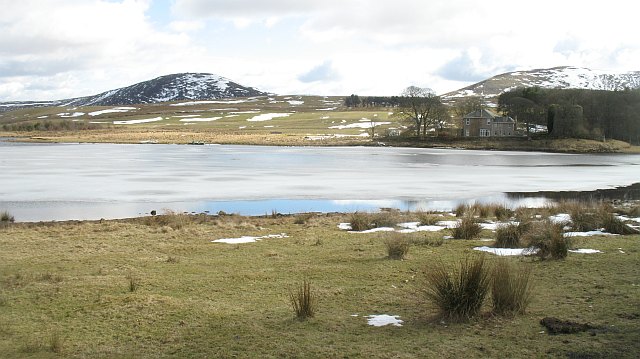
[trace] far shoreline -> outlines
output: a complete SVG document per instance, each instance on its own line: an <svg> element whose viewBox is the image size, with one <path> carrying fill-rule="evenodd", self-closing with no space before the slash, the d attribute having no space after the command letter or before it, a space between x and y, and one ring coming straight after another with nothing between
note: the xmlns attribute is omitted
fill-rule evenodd
<svg viewBox="0 0 640 359"><path fill-rule="evenodd" d="M40 132L0 132L0 138L11 142L32 143L89 143L132 144L162 144L195 145L212 144L227 145L322 147L358 146L369 147L432 148L471 150L487 150L585 154L603 153L640 154L640 147L618 140L595 141L595 140L568 138L552 138L540 136L532 138L520 137L498 138L458 138L430 137L426 139L419 139L396 137L378 138L374 141L368 138L356 137L333 137L329 135L321 139L314 139L315 135L260 133L194 131L180 131L128 130L111 129L103 130Z"/></svg>

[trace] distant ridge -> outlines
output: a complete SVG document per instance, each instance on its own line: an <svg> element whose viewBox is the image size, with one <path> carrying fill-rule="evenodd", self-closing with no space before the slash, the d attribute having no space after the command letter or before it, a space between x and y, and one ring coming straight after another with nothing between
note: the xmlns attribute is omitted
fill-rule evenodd
<svg viewBox="0 0 640 359"><path fill-rule="evenodd" d="M208 73L181 73L158 77L154 79L142 82L126 87L105 92L92 96L53 101L42 101L6 102L0 103L0 112L8 111L26 107L67 106L102 106L148 104L176 101L191 100L203 100L267 95L266 93L251 87L246 87L221 76Z"/></svg>
<svg viewBox="0 0 640 359"><path fill-rule="evenodd" d="M565 66L545 69L537 69L529 71L515 71L498 75L458 90L441 95L445 102L453 102L457 99L472 96L479 96L488 101L495 101L500 94L509 90L519 87L533 87L550 88L606 90L619 90L640 88L640 71L621 73L612 73L584 68Z"/></svg>

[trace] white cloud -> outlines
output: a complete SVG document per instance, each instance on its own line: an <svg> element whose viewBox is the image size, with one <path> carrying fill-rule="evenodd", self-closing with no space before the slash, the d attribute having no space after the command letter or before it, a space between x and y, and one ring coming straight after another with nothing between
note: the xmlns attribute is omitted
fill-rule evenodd
<svg viewBox="0 0 640 359"><path fill-rule="evenodd" d="M462 0L396 0L392 2L353 0L173 0L171 10L165 8L166 18L158 19L151 9L167 2L154 3L150 0L20 0L0 0L0 101L18 99L53 99L92 94L175 72L213 72L243 84L278 93L393 95L410 85L430 87L440 93L466 86L470 82L508 70L573 65L609 70L637 70L640 63L640 39L636 35L636 13L628 1L610 0L605 4L593 1L559 1L543 0L533 3L493 0L474 2ZM332 61L318 65L324 58Z"/></svg>

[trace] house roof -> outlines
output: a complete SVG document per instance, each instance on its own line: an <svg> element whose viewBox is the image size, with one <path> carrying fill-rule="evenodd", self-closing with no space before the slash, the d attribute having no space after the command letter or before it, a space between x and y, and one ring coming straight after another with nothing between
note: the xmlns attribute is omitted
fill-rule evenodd
<svg viewBox="0 0 640 359"><path fill-rule="evenodd" d="M464 118L480 118L493 119L497 117L498 117L498 115L488 110L482 109L481 110L477 110L470 113L464 116Z"/></svg>
<svg viewBox="0 0 640 359"><path fill-rule="evenodd" d="M470 113L464 116L464 119L490 119L495 122L502 123L516 123L511 117L507 116L499 116L495 113L489 110L481 109L482 110L477 110Z"/></svg>

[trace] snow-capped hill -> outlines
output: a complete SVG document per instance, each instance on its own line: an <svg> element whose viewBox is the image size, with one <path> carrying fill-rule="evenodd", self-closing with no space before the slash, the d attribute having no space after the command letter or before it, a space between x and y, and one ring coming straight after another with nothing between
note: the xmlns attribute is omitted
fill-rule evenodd
<svg viewBox="0 0 640 359"><path fill-rule="evenodd" d="M176 101L193 100L204 100L239 97L261 96L267 94L254 88L243 86L228 79L217 75L205 73L184 73L163 76L122 88L108 91L97 95L56 101L22 102L0 103L0 112L29 107L65 106L122 106L140 104L149 104Z"/></svg>
<svg viewBox="0 0 640 359"><path fill-rule="evenodd" d="M488 100L493 100L502 93L518 87L565 88L600 90L619 90L640 88L640 71L621 73L612 73L585 68L571 67L557 67L553 68L511 72L495 76L459 90L442 95L443 99L451 101L468 96L480 96Z"/></svg>
<svg viewBox="0 0 640 359"><path fill-rule="evenodd" d="M163 76L147 81L135 84L124 88L108 91L104 93L89 97L75 99L68 102L69 105L84 106L94 105L99 106L126 105L142 104L189 100L202 100L265 95L266 94L253 88L242 86L228 79L214 74L196 73L183 73Z"/></svg>

